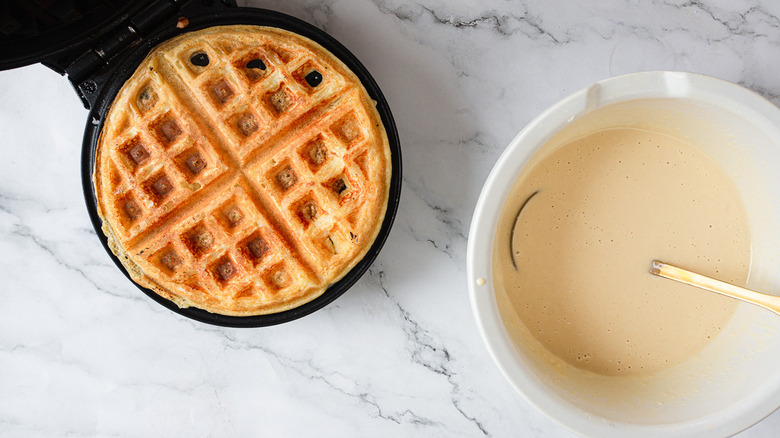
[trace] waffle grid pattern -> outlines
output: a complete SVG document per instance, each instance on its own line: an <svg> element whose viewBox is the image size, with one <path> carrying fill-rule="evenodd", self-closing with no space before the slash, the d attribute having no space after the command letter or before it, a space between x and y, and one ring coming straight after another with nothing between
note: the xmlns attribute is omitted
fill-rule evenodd
<svg viewBox="0 0 780 438"><path fill-rule="evenodd" d="M333 273L351 267L372 232L376 210L366 209L383 196L385 149L372 129L377 125L361 99L359 82L335 63L273 37L248 45L239 38L210 39L205 36L191 39L146 60L134 77L134 87L122 90L111 113L113 131L103 135L111 140L104 159L97 163L109 177L104 178L102 208L118 219L111 232L143 271L154 289L185 306L192 304L209 309L229 308L231 313L259 313L311 298L312 290L322 290L335 279ZM193 56L206 56L208 65L195 65ZM180 284L173 293L166 293L161 284ZM312 72L320 75L315 85L309 84Z"/></svg>

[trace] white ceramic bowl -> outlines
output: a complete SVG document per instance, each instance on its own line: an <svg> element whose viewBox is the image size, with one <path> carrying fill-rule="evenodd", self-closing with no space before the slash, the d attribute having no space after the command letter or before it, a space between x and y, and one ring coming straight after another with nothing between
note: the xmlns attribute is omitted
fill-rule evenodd
<svg viewBox="0 0 780 438"><path fill-rule="evenodd" d="M467 270L472 308L479 329L493 359L510 383L531 403L559 424L581 435L601 437L659 437L728 436L751 426L780 407L780 316L742 302L723 332L698 355L682 364L650 376L631 378L606 377L580 370L539 351L545 351L534 340L515 335L523 327L516 315L500 304L506 298L493 289L493 251L495 232L502 207L515 181L532 155L549 140L564 142L594 130L614 126L637 126L666 132L688 140L720 163L732 178L745 204L751 227L752 260L748 287L761 291L780 293L780 110L760 96L735 84L702 75L674 72L645 72L611 78L576 93L547 109L518 134L503 153L487 179L475 209L468 242Z"/></svg>

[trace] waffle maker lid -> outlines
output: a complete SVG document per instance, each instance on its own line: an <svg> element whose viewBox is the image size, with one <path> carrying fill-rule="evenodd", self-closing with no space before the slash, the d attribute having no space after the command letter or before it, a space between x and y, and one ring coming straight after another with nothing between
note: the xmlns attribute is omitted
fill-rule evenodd
<svg viewBox="0 0 780 438"><path fill-rule="evenodd" d="M115 0L8 0L0 3L0 71L40 62L55 71L68 77L87 108L93 104L98 85L92 79L100 74L116 56L138 43L145 36L166 21L177 19L185 8L189 12L200 12L235 7L235 0L143 0L137 1Z"/></svg>

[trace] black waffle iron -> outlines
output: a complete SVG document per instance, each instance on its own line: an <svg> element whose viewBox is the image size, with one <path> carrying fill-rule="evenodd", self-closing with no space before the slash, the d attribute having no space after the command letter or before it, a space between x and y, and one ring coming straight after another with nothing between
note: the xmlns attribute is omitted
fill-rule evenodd
<svg viewBox="0 0 780 438"><path fill-rule="evenodd" d="M392 174L387 212L378 236L367 254L344 278L332 285L318 298L297 308L274 314L242 317L219 315L196 308L182 308L148 289L138 286L150 298L174 312L201 322L229 327L255 327L272 325L294 320L320 309L344 293L363 275L378 254L389 233L398 207L401 187L401 150L396 127L389 107L379 88L365 67L340 43L321 30L293 17L263 9L236 7L234 0L156 0L136 1L114 0L5 0L0 7L0 69L4 70L39 62L68 78L89 113L82 146L82 181L87 208L98 238L119 269L130 279L129 274L108 247L107 240L101 229L102 221L98 215L93 180L95 151L105 116L114 98L142 61L155 46L180 34L213 26L245 24L276 27L300 34L319 43L346 64L359 78L371 97L377 102L377 108L386 129L391 151Z"/></svg>

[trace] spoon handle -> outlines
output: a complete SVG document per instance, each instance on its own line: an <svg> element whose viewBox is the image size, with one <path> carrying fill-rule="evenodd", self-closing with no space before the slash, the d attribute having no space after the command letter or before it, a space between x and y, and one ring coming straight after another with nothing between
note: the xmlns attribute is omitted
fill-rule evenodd
<svg viewBox="0 0 780 438"><path fill-rule="evenodd" d="M650 273L717 293L734 298L763 307L780 315L780 297L764 294L737 286L661 262L657 260L653 260Z"/></svg>

